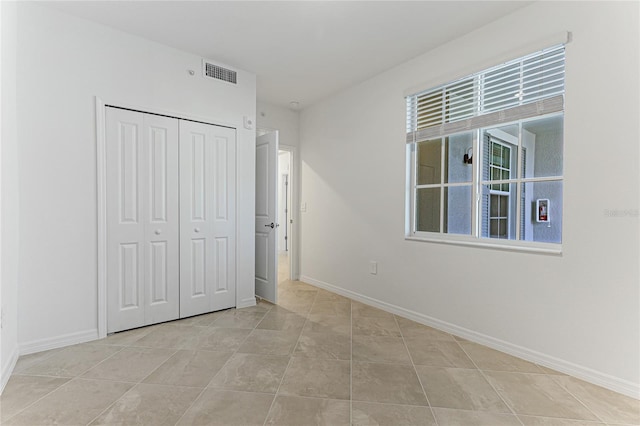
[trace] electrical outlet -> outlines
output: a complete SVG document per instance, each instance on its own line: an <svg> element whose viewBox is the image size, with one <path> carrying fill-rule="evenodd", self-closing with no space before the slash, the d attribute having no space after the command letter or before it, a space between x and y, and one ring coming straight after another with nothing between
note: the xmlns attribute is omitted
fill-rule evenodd
<svg viewBox="0 0 640 426"><path fill-rule="evenodd" d="M375 275L377 275L378 265L377 261L370 261L370 274Z"/></svg>

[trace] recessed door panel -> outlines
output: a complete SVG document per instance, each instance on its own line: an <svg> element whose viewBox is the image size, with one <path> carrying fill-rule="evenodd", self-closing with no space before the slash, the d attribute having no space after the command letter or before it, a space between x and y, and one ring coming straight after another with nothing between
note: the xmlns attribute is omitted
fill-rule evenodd
<svg viewBox="0 0 640 426"><path fill-rule="evenodd" d="M124 122L117 123L118 130L119 160L118 169L120 189L119 193L120 197L120 223L138 223L138 163L139 135L140 129L138 123Z"/></svg>
<svg viewBox="0 0 640 426"><path fill-rule="evenodd" d="M204 297L206 294L206 239L198 239L196 240L192 240L191 245L191 258L192 262L190 286L191 290L190 297Z"/></svg>
<svg viewBox="0 0 640 426"><path fill-rule="evenodd" d="M167 180L168 167L167 160L167 129L156 127L149 127L150 136L150 140L149 144L151 165L150 170L151 175L150 177L151 213L150 222L167 222L168 183Z"/></svg>
<svg viewBox="0 0 640 426"><path fill-rule="evenodd" d="M216 280L215 285L215 293L218 294L229 291L228 270L229 265L228 256L228 237L215 238Z"/></svg>
<svg viewBox="0 0 640 426"><path fill-rule="evenodd" d="M215 169L216 176L215 180L216 214L216 220L220 220L224 221L228 219L228 200L229 192L228 171L227 173L228 166L227 162L228 154L228 148L229 142L227 138L217 136L215 140L216 153L215 158L216 162Z"/></svg>
<svg viewBox="0 0 640 426"><path fill-rule="evenodd" d="M152 242L150 247L151 251L149 269L151 289L151 298L150 303L151 305L169 302L168 293L168 274L167 241L163 242Z"/></svg>
<svg viewBox="0 0 640 426"><path fill-rule="evenodd" d="M139 263L139 256L138 254L139 248L137 243L131 243L127 244L120 244L119 268L120 272L119 277L119 298L120 310L127 310L140 308L140 306L141 274Z"/></svg>

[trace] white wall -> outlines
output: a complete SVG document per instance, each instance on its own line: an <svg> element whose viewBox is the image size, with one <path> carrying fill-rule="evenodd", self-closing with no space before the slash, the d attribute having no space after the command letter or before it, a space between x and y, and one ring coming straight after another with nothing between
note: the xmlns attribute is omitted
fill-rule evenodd
<svg viewBox="0 0 640 426"><path fill-rule="evenodd" d="M301 203L307 202L307 213L302 214L302 279L321 285L330 285L351 296L365 296L387 308L554 367L628 394L640 395L640 330L639 281L638 166L630 159L638 159L639 71L638 2L538 2L302 111L300 125L303 187ZM566 49L566 87L563 255L555 256L430 243L405 241L405 90L419 86L426 88L447 82L508 59L518 50L562 31L573 31L573 40ZM378 276L368 274L369 260L379 261ZM607 216L604 209L630 212L622 217Z"/></svg>
<svg viewBox="0 0 640 426"><path fill-rule="evenodd" d="M97 328L97 270L96 141L95 96L101 97L106 103L124 103L203 118L237 128L238 228L237 243L237 302L241 304L254 303L254 240L255 130L245 130L242 125L243 115L250 116L255 123L256 90L254 74L238 71L238 86L202 78L200 57L163 46L37 5L21 2L18 6L18 128L20 136L20 236L19 341L23 352L39 350L51 345L92 338ZM195 70L195 77L188 74L188 69Z"/></svg>
<svg viewBox="0 0 640 426"><path fill-rule="evenodd" d="M0 125L1 129L0 162L0 313L2 326L0 332L0 393L8 380L18 354L17 326L18 254L19 217L17 131L16 108L16 3L3 1L0 5L1 21L1 62L2 66L0 83L1 103Z"/></svg>
<svg viewBox="0 0 640 426"><path fill-rule="evenodd" d="M267 103L263 101L257 101L257 114L256 121L258 129L269 130L278 130L279 134L279 144L284 145L297 147L299 144L299 113L300 112Z"/></svg>

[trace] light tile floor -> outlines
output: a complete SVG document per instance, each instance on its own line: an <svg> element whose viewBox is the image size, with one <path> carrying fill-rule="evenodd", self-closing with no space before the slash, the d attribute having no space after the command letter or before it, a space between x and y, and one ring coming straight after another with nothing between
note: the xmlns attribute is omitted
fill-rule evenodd
<svg viewBox="0 0 640 426"><path fill-rule="evenodd" d="M252 308L224 311L120 333L98 341L21 357L0 401L1 423L6 425L75 424L218 425L488 425L640 425L640 402L548 369L299 282L286 281L280 284L278 306L263 302Z"/></svg>

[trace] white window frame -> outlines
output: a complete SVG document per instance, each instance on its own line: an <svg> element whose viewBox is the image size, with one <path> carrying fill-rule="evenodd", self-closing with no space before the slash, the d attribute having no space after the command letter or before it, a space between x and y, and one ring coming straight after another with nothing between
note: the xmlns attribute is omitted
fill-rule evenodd
<svg viewBox="0 0 640 426"><path fill-rule="evenodd" d="M523 146L523 128L526 123L552 117L565 117L563 111L505 123L501 123L499 127L518 125L518 135L516 143L508 142L516 152L516 176L508 180L482 180L480 138L486 132L493 133L495 138L504 140L506 136L497 127L473 129L472 144L472 197L471 209L472 223L470 235L451 234L443 232L443 189L447 187L462 186L469 186L469 182L417 185L417 142L407 144L407 162L409 166L407 176L407 210L405 232L405 240L450 244L550 254L562 254L562 244L520 240L521 230L520 228L522 185L528 183L557 181L564 182L563 175L526 178L522 176L522 169L521 165ZM481 237L481 230L481 197L483 185L503 184L515 185L516 210L513 218L516 222L516 228L513 235L516 239L504 239ZM440 214L440 232L416 231L416 196L417 190L426 187L441 187ZM442 136L434 139L442 140L446 137L470 133L466 131ZM444 162L445 153L441 150L441 161Z"/></svg>

